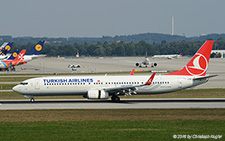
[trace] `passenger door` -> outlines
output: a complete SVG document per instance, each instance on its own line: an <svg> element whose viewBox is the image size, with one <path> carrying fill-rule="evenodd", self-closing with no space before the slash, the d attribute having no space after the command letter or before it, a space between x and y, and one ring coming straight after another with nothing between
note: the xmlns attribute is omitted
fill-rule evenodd
<svg viewBox="0 0 225 141"><path fill-rule="evenodd" d="M40 80L35 80L35 90L39 90L40 88Z"/></svg>

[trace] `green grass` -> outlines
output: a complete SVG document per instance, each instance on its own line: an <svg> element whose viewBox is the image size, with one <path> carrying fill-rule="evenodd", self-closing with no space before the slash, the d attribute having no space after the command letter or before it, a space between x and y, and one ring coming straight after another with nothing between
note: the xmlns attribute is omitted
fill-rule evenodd
<svg viewBox="0 0 225 141"><path fill-rule="evenodd" d="M27 79L34 78L32 77L0 77L0 82L19 82L23 81Z"/></svg>
<svg viewBox="0 0 225 141"><path fill-rule="evenodd" d="M26 110L0 111L0 140L110 140L154 140L173 140L173 135L220 135L225 136L225 113L224 109L181 109L177 110L161 109L154 110L150 109L122 109L120 110Z"/></svg>
<svg viewBox="0 0 225 141"><path fill-rule="evenodd" d="M159 121L153 121L149 120L147 121L69 121L47 122L20 122L10 123L4 122L0 123L0 140L107 140L111 141L120 140L168 140L173 140L173 135L225 135L225 121L206 121L202 120L190 121L169 120Z"/></svg>
<svg viewBox="0 0 225 141"><path fill-rule="evenodd" d="M18 84L0 84L0 90L10 90L16 85Z"/></svg>
<svg viewBox="0 0 225 141"><path fill-rule="evenodd" d="M188 89L180 91L173 92L169 93L162 94L150 95L133 95L129 98L159 98L225 98L225 89L215 88L213 89Z"/></svg>

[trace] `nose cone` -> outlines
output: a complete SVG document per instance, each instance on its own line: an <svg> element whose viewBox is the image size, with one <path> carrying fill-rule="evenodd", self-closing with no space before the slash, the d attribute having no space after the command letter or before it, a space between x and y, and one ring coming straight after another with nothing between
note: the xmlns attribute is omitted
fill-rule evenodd
<svg viewBox="0 0 225 141"><path fill-rule="evenodd" d="M14 92L21 93L21 89L19 85L17 85L12 88L12 89Z"/></svg>

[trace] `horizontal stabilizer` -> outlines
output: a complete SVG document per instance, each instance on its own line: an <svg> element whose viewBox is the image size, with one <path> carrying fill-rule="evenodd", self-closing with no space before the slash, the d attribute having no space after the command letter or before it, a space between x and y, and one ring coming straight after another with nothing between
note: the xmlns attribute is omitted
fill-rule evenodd
<svg viewBox="0 0 225 141"><path fill-rule="evenodd" d="M217 76L218 75L209 75L207 76L200 77L194 78L192 79L194 80L199 80L209 78Z"/></svg>

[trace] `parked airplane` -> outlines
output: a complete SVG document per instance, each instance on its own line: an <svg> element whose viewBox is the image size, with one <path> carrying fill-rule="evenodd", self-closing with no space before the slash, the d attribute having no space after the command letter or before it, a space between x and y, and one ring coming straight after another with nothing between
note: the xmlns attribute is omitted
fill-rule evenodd
<svg viewBox="0 0 225 141"><path fill-rule="evenodd" d="M171 55L155 55L152 57L153 59L156 58L161 58L172 59L176 59L182 56L183 55L179 54L181 55L175 54Z"/></svg>
<svg viewBox="0 0 225 141"><path fill-rule="evenodd" d="M9 42L5 42L1 45L0 50L2 50L8 43Z"/></svg>
<svg viewBox="0 0 225 141"><path fill-rule="evenodd" d="M19 50L17 49L5 60L13 60L18 56Z"/></svg>
<svg viewBox="0 0 225 141"><path fill-rule="evenodd" d="M47 55L40 55L41 51L43 50L43 46L45 41L40 41L24 56L24 61L29 62L27 61L31 61L31 60L39 57L43 57Z"/></svg>
<svg viewBox="0 0 225 141"><path fill-rule="evenodd" d="M3 44L0 48L1 48L0 51L0 60L7 59L10 55L11 54L6 54L11 50L13 42L7 42Z"/></svg>
<svg viewBox="0 0 225 141"><path fill-rule="evenodd" d="M69 64L68 67L69 68L73 69L72 70L72 71L76 71L77 68L81 68L80 67L79 63L78 65L74 65L73 63L73 65Z"/></svg>
<svg viewBox="0 0 225 141"><path fill-rule="evenodd" d="M128 75L110 76L104 75L106 76L55 76L35 78L29 79L24 81L17 86L13 87L13 91L21 94L31 99L32 103L34 100L33 96L48 96L71 95L83 95L83 97L90 99L107 99L111 96L112 101L120 101L119 95L144 94L155 94L166 93L181 90L199 85L207 82L210 77L213 77L217 75L206 75L211 51L213 46L213 40L207 40L202 46L183 69L164 75L159 75L155 76L155 73L150 76L148 75L143 75L137 76L133 75L134 70Z"/></svg>
<svg viewBox="0 0 225 141"><path fill-rule="evenodd" d="M138 67L144 67L142 66L147 67L149 65L152 67L156 67L157 65L157 63L155 62L150 62L147 56L147 51L146 53L145 60L142 62L141 63L137 62L135 65Z"/></svg>
<svg viewBox="0 0 225 141"><path fill-rule="evenodd" d="M11 49L11 45L12 47L13 42L5 42L5 44L4 42L0 48L0 50L4 49L4 48L8 50L6 51L10 51Z"/></svg>
<svg viewBox="0 0 225 141"><path fill-rule="evenodd" d="M0 60L0 69L3 70L3 69L8 70L10 67L11 70L15 70L14 66L21 65L26 63L28 62L25 62L23 57L24 57L26 50L25 49L21 51L14 60Z"/></svg>

